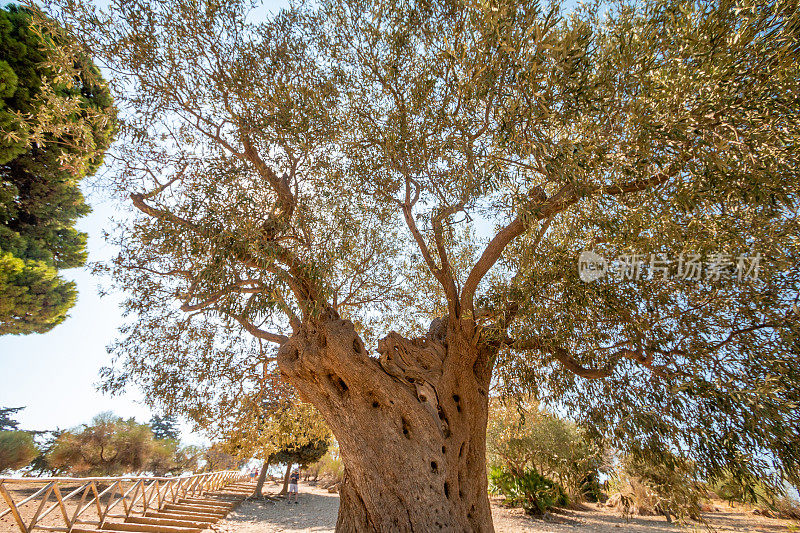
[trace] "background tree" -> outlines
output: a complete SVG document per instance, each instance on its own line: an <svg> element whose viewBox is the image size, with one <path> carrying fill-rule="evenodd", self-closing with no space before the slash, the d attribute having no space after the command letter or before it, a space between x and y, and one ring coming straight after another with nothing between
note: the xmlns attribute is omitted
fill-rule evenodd
<svg viewBox="0 0 800 533"><path fill-rule="evenodd" d="M101 475L106 476L143 472L147 466L153 450L153 436L147 424L138 424L133 418L125 420L109 412L97 415L88 426L61 433L47 459L53 467L67 469L71 474L81 476Z"/></svg>
<svg viewBox="0 0 800 533"><path fill-rule="evenodd" d="M73 228L76 220L90 211L78 186L81 179L96 172L111 141L116 127L115 110L107 86L89 57L78 49L54 23L27 9L12 4L0 10L0 161L0 334L45 333L64 320L76 297L75 286L58 276L58 270L82 266L86 260L86 234Z"/></svg>
<svg viewBox="0 0 800 533"><path fill-rule="evenodd" d="M262 403L248 416L238 416L228 428L224 443L239 456L245 458L257 457L263 461L254 494L261 498L263 486L269 466L275 464L286 464L283 487L280 494L286 493L291 469L294 464L306 466L320 459L326 452L332 440L331 433L318 411L308 403L285 401Z"/></svg>
<svg viewBox="0 0 800 533"><path fill-rule="evenodd" d="M329 439L319 439L297 446L286 447L275 452L268 457L267 464L286 464L286 469L284 475L283 486L279 494L286 494L288 490L290 475L294 465L304 468L318 461L325 455L329 448L330 443Z"/></svg>
<svg viewBox="0 0 800 533"><path fill-rule="evenodd" d="M32 436L29 432L23 431L0 431L0 473L9 470L15 470L28 465L37 455L37 450Z"/></svg>
<svg viewBox="0 0 800 533"><path fill-rule="evenodd" d="M188 472L194 472L198 470L199 462L204 452L202 448L195 446L181 446L178 440L170 438L155 438L147 463L146 470L157 476L163 476L167 474L178 475Z"/></svg>
<svg viewBox="0 0 800 533"><path fill-rule="evenodd" d="M212 472L222 470L234 470L240 468L242 464L242 460L227 452L224 445L219 443L215 443L204 452L202 459L206 463L203 467L203 471L208 472Z"/></svg>
<svg viewBox="0 0 800 533"><path fill-rule="evenodd" d="M18 421L14 419L15 414L24 409L24 407L0 407L0 431L13 431L18 429Z"/></svg>
<svg viewBox="0 0 800 533"><path fill-rule="evenodd" d="M58 442L59 437L65 432L58 428L54 430L37 432L34 438L38 451L37 456L30 462L30 472L39 475L57 476L67 472L69 468L64 465L56 466L51 463L51 453Z"/></svg>
<svg viewBox="0 0 800 533"><path fill-rule="evenodd" d="M700 519L700 501L706 494L705 485L698 480L695 465L673 454L665 454L663 462L653 463L647 454L643 455L634 451L620 459L609 481L610 495L607 505L618 509L627 515L649 515L660 514L665 516L668 522L672 522L672 517Z"/></svg>
<svg viewBox="0 0 800 533"><path fill-rule="evenodd" d="M532 470L561 485L572 503L586 500L597 501L599 494L599 474L605 470L607 461L605 451L601 445L591 440L573 423L541 410L538 406L523 402L518 399L509 399L505 402L497 399L490 404L490 414L487 432L487 463L513 475L521 475Z"/></svg>
<svg viewBox="0 0 800 533"><path fill-rule="evenodd" d="M177 419L171 415L165 415L163 416L156 414L151 419L149 423L150 428L155 438L159 440L166 439L178 440L180 436Z"/></svg>
<svg viewBox="0 0 800 533"><path fill-rule="evenodd" d="M110 372L111 386L149 378L148 361L160 346L195 345L201 354L237 352L239 334L277 345L280 372L321 412L339 442L344 470L338 528L343 531L441 528L492 531L484 464L489 391L494 379L508 392L527 391L624 449L641 449L654 460L674 449L692 457L701 476L726 468L775 481L798 478L798 371L797 360L798 230L798 12L793 2L665 0L586 6L565 15L559 6L498 0L487 3L326 1L283 11L273 17L248 17L250 2L112 2L109 9L63 0L60 13L95 56L119 75L113 92L129 109L117 166L107 183L114 193L127 193L141 216L118 234L122 253L111 267L117 280L132 295L125 308L132 320L115 349L122 375ZM624 254L630 259L617 278L585 284L575 270L585 247L610 259ZM707 267L698 279L686 279L687 260L698 254ZM648 276L636 276L636 254L648 254ZM760 275L755 279L751 257L761 257ZM175 360L192 350L170 351Z"/></svg>

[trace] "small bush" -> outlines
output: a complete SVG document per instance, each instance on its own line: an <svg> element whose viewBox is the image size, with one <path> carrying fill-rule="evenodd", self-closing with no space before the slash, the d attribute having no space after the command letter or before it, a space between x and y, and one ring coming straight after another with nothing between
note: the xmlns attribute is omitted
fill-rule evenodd
<svg viewBox="0 0 800 533"><path fill-rule="evenodd" d="M776 497L770 502L769 507L775 517L778 518L793 520L800 520L800 501L786 496L781 497Z"/></svg>
<svg viewBox="0 0 800 533"><path fill-rule="evenodd" d="M503 495L508 503L515 506L520 506L530 515L541 515L551 508L557 506L563 506L569 503L563 487L533 470L529 470L519 474L497 467L492 467L489 473L490 486L493 493Z"/></svg>
<svg viewBox="0 0 800 533"><path fill-rule="evenodd" d="M641 454L634 454L623 457L615 472L609 479L609 498L605 505L615 508L624 515L664 515L670 522L674 516L682 521L686 516L698 521L700 517L700 502L705 493L703 485L696 480L694 464L668 452L664 452L657 456L648 456Z"/></svg>

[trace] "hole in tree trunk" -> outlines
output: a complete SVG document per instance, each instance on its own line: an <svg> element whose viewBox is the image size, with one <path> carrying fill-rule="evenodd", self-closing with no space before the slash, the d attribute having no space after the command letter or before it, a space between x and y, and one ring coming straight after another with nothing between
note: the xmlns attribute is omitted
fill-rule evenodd
<svg viewBox="0 0 800 533"><path fill-rule="evenodd" d="M374 408L378 408L379 407L379 403L376 401L375 400L372 404L373 409Z"/></svg>
<svg viewBox="0 0 800 533"><path fill-rule="evenodd" d="M353 340L353 348L356 354L361 352L361 348L360 343L358 338L357 338Z"/></svg>
<svg viewBox="0 0 800 533"><path fill-rule="evenodd" d="M464 447L464 445L466 444L462 443L459 450L459 458L463 457Z"/></svg>
<svg viewBox="0 0 800 533"><path fill-rule="evenodd" d="M445 446L442 446L441 450L443 455L446 454L446 450Z"/></svg>
<svg viewBox="0 0 800 533"><path fill-rule="evenodd" d="M450 483L446 482L444 484L444 491L446 498L450 498L449 484Z"/></svg>
<svg viewBox="0 0 800 533"><path fill-rule="evenodd" d="M460 396L456 394L452 396L452 397L456 405L457 412L459 412L459 414L462 410L460 404Z"/></svg>
<svg viewBox="0 0 800 533"><path fill-rule="evenodd" d="M408 423L405 418L401 418L402 424L402 433L408 438L410 438L409 433L409 427Z"/></svg>
<svg viewBox="0 0 800 533"><path fill-rule="evenodd" d="M438 473L438 466L437 462L433 461L430 463L431 469L431 471L434 473Z"/></svg>
<svg viewBox="0 0 800 533"><path fill-rule="evenodd" d="M347 392L349 388L343 380L339 377L333 374L329 374L328 378L333 385L335 389L336 389L340 396L343 396Z"/></svg>

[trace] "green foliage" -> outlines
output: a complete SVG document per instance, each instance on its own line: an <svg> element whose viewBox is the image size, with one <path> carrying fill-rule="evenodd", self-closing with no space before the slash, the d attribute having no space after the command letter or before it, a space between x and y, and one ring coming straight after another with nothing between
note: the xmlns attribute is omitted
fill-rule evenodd
<svg viewBox="0 0 800 533"><path fill-rule="evenodd" d="M78 185L81 179L97 171L116 129L116 114L110 94L98 70L53 21L42 17L41 13L13 5L0 10L0 127L0 234L0 334L45 333L64 320L76 297L74 283L59 278L58 270L84 265L86 258L86 235L74 229L75 221L89 212Z"/></svg>
<svg viewBox="0 0 800 533"><path fill-rule="evenodd" d="M317 461L307 466L305 470L307 474L314 477L314 479L321 478L325 480L327 485L331 485L343 481L344 469L339 453L338 445L334 442L327 450L325 454Z"/></svg>
<svg viewBox="0 0 800 533"><path fill-rule="evenodd" d="M710 490L720 498L727 501L732 505L736 503L756 506L763 515L789 519L800 520L800 502L795 495L797 489L792 490L789 486L774 487L757 479L746 479L738 478L732 473L727 471L709 481L708 485Z"/></svg>
<svg viewBox="0 0 800 533"><path fill-rule="evenodd" d="M25 407L0 407L0 431L13 431L18 429L18 423L13 417L17 412L21 411Z"/></svg>
<svg viewBox="0 0 800 533"><path fill-rule="evenodd" d="M495 493L503 495L510 505L520 506L530 515L542 515L552 507L568 505L569 501L562 487L557 483L543 476L534 470L518 471L513 471L498 467L492 467L489 471L490 490Z"/></svg>
<svg viewBox="0 0 800 533"><path fill-rule="evenodd" d="M39 476L45 475L50 476L57 476L66 473L69 469L67 465L56 466L52 464L50 460L52 452L58 441L58 438L65 432L59 429L50 431L38 432L35 438L38 450L38 455L30 462L30 472Z"/></svg>
<svg viewBox="0 0 800 533"><path fill-rule="evenodd" d="M492 403L487 432L487 461L490 466L497 466L513 472L535 471L557 481L567 492L573 501L588 499L595 500L599 497L598 472L604 468L604 456L602 448L594 442L588 440L575 424L542 410L538 406L512 401L504 402L497 400Z"/></svg>
<svg viewBox="0 0 800 533"><path fill-rule="evenodd" d="M299 446L293 446L278 450L271 455L268 459L270 463L287 464L298 464L302 466L306 466L314 463L321 459L327 451L329 446L329 439L315 440Z"/></svg>
<svg viewBox="0 0 800 533"><path fill-rule="evenodd" d="M21 431L0 431L0 473L5 471L18 469L28 465L37 455L37 450L32 436L29 432Z"/></svg>
<svg viewBox="0 0 800 533"><path fill-rule="evenodd" d="M74 282L64 282L58 275L57 271L41 261L20 259L7 252L0 252L0 294L4 295L0 303L0 334L44 333L65 319L67 311L73 306L77 294Z"/></svg>
<svg viewBox="0 0 800 533"><path fill-rule="evenodd" d="M154 436L157 440L166 439L178 440L180 435L177 419L173 416L169 415L162 416L157 414L150 419L149 425Z"/></svg>
<svg viewBox="0 0 800 533"><path fill-rule="evenodd" d="M226 451L226 445L219 443L215 443L203 453L202 459L204 462L203 470L206 472L212 472L222 470L231 470L240 468L245 461L234 456Z"/></svg>
<svg viewBox="0 0 800 533"><path fill-rule="evenodd" d="M152 448L145 469L154 475L161 476L169 474L172 475L179 475L185 472L193 472L197 470L200 459L204 451L201 448L194 446L181 447L178 439L168 438L155 438L152 444Z"/></svg>
<svg viewBox="0 0 800 533"><path fill-rule="evenodd" d="M106 476L149 471L160 475L168 473L175 474L196 468L199 451L193 448L181 449L177 441L173 439L155 440L148 424L139 424L133 419L126 420L109 413L102 413L94 418L89 425L61 433L57 438L46 458L51 468L69 472L72 475L83 476L102 475Z"/></svg>

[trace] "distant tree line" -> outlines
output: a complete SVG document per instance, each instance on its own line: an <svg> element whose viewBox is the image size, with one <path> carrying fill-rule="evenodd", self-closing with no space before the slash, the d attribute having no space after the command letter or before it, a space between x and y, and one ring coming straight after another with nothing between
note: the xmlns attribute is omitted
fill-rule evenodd
<svg viewBox="0 0 800 533"><path fill-rule="evenodd" d="M181 474L188 471L196 472L202 469L217 469L222 464L229 468L238 466L238 462L226 453L224 458L218 450L189 445L185 446L180 443L177 422L173 417L155 415L148 424L139 423L133 418L125 419L108 412L99 414L88 424L68 430L34 431L20 430L14 415L23 408L0 408L0 472L20 470L32 475L111 476L132 473L148 473L159 476Z"/></svg>

